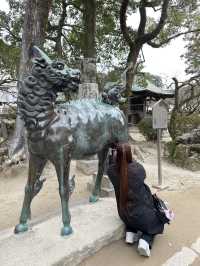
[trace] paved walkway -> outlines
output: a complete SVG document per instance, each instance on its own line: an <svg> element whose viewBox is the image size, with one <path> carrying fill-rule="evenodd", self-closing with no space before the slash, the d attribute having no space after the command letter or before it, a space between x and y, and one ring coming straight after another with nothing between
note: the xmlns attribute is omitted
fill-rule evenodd
<svg viewBox="0 0 200 266"><path fill-rule="evenodd" d="M160 195L169 201L175 212L176 217L172 224L166 226L164 234L156 237L150 258L146 258L138 256L136 245L130 246L125 244L123 240L118 241L104 248L95 255L81 264L80 266L140 266L140 265L145 266L190 266L188 265L196 266L200 266L200 211L199 213L200 205L200 187L190 189L187 191L177 192L162 191Z"/></svg>

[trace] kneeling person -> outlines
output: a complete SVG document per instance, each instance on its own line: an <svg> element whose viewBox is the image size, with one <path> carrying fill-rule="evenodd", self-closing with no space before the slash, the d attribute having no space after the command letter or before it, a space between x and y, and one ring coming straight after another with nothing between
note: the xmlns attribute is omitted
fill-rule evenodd
<svg viewBox="0 0 200 266"><path fill-rule="evenodd" d="M151 191L148 186L143 182L146 177L146 173L144 167L132 158L131 148L129 144L125 143L126 144L118 144L116 150L116 157L112 161L107 170L107 173L114 187L116 197L118 212L121 219L125 224L126 228L126 239L127 243L131 243L135 241L139 240L138 245L138 250L139 254L145 256L149 257L152 244L155 235L163 233L164 225L158 217L155 209Z"/></svg>

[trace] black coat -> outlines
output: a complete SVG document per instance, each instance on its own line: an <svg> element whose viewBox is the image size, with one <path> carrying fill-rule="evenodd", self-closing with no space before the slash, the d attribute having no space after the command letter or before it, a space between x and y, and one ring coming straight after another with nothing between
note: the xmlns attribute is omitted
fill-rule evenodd
<svg viewBox="0 0 200 266"><path fill-rule="evenodd" d="M144 182L146 175L145 169L142 165L135 161L134 161L128 165L128 195L127 206L123 213L119 211L119 191L120 179L119 174L117 170L117 166L115 163L111 164L108 168L107 173L114 187L117 202L118 212L120 217L128 228L134 231L140 231L144 233L151 234L157 234L162 233L164 228L164 224L158 219L154 206L151 192L148 186Z"/></svg>

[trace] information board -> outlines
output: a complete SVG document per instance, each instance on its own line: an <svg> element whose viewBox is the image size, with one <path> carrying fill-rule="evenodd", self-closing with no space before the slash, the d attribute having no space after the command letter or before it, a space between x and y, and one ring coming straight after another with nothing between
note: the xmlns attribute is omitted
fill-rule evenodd
<svg viewBox="0 0 200 266"><path fill-rule="evenodd" d="M154 104L152 109L153 111L153 128L156 129L163 129L167 128L168 122L168 106L162 99L160 100Z"/></svg>

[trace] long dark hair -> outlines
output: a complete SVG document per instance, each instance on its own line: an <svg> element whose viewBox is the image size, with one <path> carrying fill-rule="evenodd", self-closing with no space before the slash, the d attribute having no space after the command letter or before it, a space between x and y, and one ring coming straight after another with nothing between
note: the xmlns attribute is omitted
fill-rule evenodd
<svg viewBox="0 0 200 266"><path fill-rule="evenodd" d="M128 193L128 164L132 162L132 157L131 146L127 143L121 143L123 144L118 144L116 148L117 154L116 160L120 177L120 189L119 206L121 213L126 208Z"/></svg>

